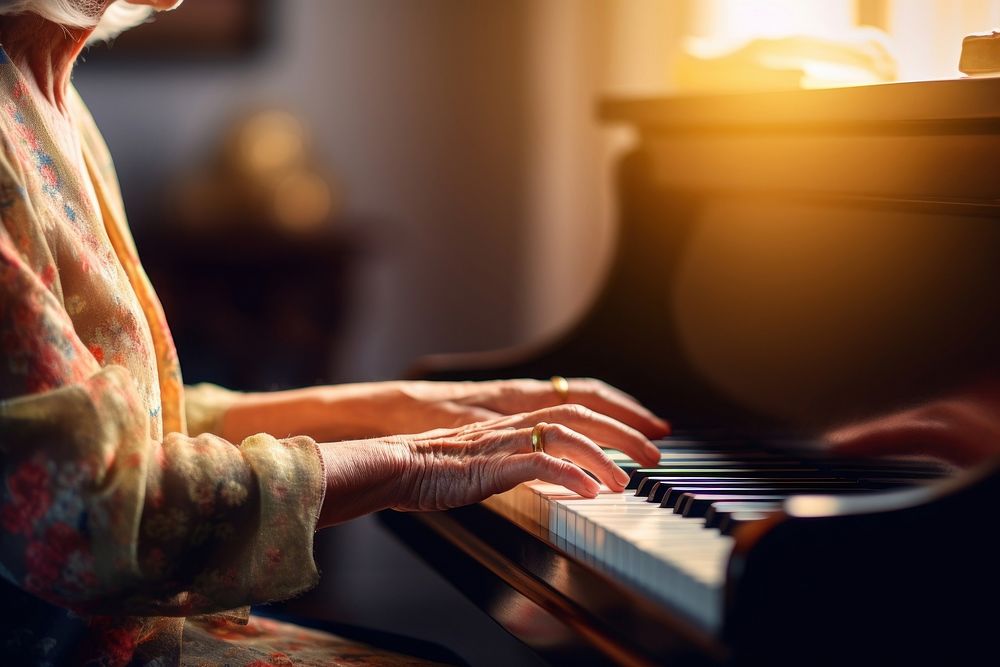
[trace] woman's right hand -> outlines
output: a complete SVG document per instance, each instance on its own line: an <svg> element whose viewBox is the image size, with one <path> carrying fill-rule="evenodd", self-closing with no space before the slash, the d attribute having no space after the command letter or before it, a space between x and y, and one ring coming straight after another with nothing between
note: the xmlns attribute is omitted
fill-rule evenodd
<svg viewBox="0 0 1000 667"><path fill-rule="evenodd" d="M565 405L507 416L455 428L439 429L419 434L320 445L326 467L327 490L319 525L327 526L385 508L412 511L441 510L471 504L534 479L559 484L584 497L595 497L601 486L583 471L587 470L613 491L623 491L629 476L604 453L601 446L618 449L642 463L652 465L659 461L660 453L640 432L611 418L578 405ZM542 422L544 452L532 452L531 435L534 426Z"/></svg>

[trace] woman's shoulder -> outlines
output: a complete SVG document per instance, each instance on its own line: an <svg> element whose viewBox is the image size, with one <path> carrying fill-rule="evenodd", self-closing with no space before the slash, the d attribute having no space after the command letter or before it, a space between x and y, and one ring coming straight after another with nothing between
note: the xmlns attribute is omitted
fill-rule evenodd
<svg viewBox="0 0 1000 667"><path fill-rule="evenodd" d="M23 181L24 174L21 162L22 157L15 148L15 142L18 132L16 121L11 123L12 119L8 117L9 113L2 91L0 91L0 182L8 186L19 186Z"/></svg>
<svg viewBox="0 0 1000 667"><path fill-rule="evenodd" d="M23 199L25 194L23 169L19 159L15 152L13 143L9 134L5 123L0 122L0 215L2 215Z"/></svg>
<svg viewBox="0 0 1000 667"><path fill-rule="evenodd" d="M105 186L109 188L115 197L121 197L116 173L110 151L87 105L75 87L71 83L66 101L70 107L70 112L84 149L91 158Z"/></svg>
<svg viewBox="0 0 1000 667"><path fill-rule="evenodd" d="M32 144L37 144L39 140L35 126L32 122L30 114L25 113L25 102L31 97L26 84L4 52L0 51L0 182L23 184L25 179L25 161L32 159L31 150Z"/></svg>

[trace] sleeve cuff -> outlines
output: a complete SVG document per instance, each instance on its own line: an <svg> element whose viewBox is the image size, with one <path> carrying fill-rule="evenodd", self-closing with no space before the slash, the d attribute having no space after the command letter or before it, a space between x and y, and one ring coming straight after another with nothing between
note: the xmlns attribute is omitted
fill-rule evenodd
<svg viewBox="0 0 1000 667"><path fill-rule="evenodd" d="M258 600L276 600L289 598L312 587L318 582L319 574L313 558L313 539L325 491L323 464L317 445L312 438L302 436L279 440L263 433L246 438L239 446L243 456L254 471L259 485L260 511L259 524L249 566L251 570L248 580L252 582L251 598Z"/></svg>

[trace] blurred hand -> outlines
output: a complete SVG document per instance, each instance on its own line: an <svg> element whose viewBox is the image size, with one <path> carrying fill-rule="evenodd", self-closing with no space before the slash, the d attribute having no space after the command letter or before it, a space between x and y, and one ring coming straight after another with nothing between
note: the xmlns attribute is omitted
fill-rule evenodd
<svg viewBox="0 0 1000 667"><path fill-rule="evenodd" d="M584 497L595 497L601 486L583 471L589 471L613 491L623 491L629 476L607 456L594 440L620 450L639 461L649 464L659 461L659 452L639 431L609 417L577 405L566 405L500 417L455 428L438 429L418 434L320 445L327 473L327 492L319 526L326 526L387 507L403 510L441 510L474 503L527 481L536 479L562 485ZM544 452L532 452L531 432L538 423L543 423Z"/></svg>
<svg viewBox="0 0 1000 667"><path fill-rule="evenodd" d="M915 454L930 455L963 466L974 465L990 458L1000 455L1000 384L992 383L977 386L949 397L885 416L839 428L827 434L826 439L832 452L848 456L873 456Z"/></svg>

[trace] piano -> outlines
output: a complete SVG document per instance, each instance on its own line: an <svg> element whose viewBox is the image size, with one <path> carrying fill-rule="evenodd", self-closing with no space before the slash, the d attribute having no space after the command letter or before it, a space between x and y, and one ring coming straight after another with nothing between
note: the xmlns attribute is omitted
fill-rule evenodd
<svg viewBox="0 0 1000 667"><path fill-rule="evenodd" d="M412 376L440 380L593 375L619 386L671 421L676 432L662 441L660 466L646 469L619 457L632 477L627 492L585 500L543 483L530 483L471 507L436 513L383 513L379 519L514 636L551 664L700 665L999 664L1000 562L993 533L1000 504L1000 461L962 470L919 456L872 460L834 459L816 442L828 426L933 398L998 371L1000 343L1000 78L903 83L840 89L665 99L609 99L598 105L602 121L632 127L637 141L617 165L619 224L614 258L598 297L576 323L550 340L476 355L442 355L419 360Z"/></svg>

